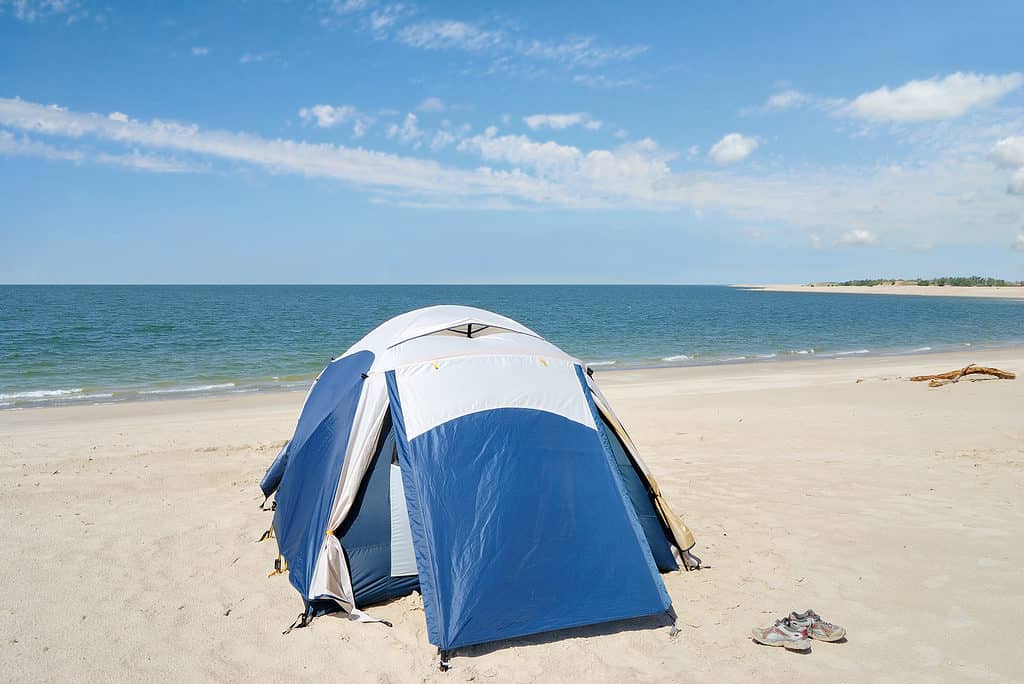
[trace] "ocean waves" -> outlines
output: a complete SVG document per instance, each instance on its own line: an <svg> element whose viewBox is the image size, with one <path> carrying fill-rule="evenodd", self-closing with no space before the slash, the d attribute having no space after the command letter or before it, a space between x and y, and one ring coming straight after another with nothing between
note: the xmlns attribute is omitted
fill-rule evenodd
<svg viewBox="0 0 1024 684"><path fill-rule="evenodd" d="M626 369L807 361L843 363L876 355L917 354L1024 344L1024 302L936 297L854 297L828 294L776 297L724 286L345 286L0 286L0 410L129 401L175 400L210 396L304 389L328 362L389 317L424 306L455 302L491 310L521 321L554 344L604 374Z"/></svg>

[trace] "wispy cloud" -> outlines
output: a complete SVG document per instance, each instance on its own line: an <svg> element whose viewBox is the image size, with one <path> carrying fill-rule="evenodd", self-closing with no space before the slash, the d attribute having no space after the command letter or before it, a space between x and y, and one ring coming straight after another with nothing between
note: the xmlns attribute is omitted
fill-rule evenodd
<svg viewBox="0 0 1024 684"><path fill-rule="evenodd" d="M210 51L209 47L201 47L197 46L191 48L191 55L197 57L204 57L209 55Z"/></svg>
<svg viewBox="0 0 1024 684"><path fill-rule="evenodd" d="M573 81L578 84L593 88L613 89L638 86L641 83L635 78L621 78L611 77L605 74L583 73L573 75Z"/></svg>
<svg viewBox="0 0 1024 684"><path fill-rule="evenodd" d="M374 9L370 12L368 20L368 26L373 33L380 36L387 30L405 18L414 15L415 11L411 6L399 3L395 3L382 6Z"/></svg>
<svg viewBox="0 0 1024 684"><path fill-rule="evenodd" d="M719 212L740 221L755 223L767 238L782 239L791 234L804 245L810 232L833 247L877 241L888 246L977 242L1006 245L1008 221L1020 225L1020 200L1005 193L1005 170L985 157L995 141L982 146L949 145L938 157L897 165L762 171L675 171L671 166L677 155L648 138L607 149L586 149L522 135L501 135L494 127L477 136L453 129L439 138L423 130L412 113L397 124L392 139L425 149L454 146L464 157L484 162L467 167L366 149L259 136L156 119L144 122L121 114L82 113L15 99L0 99L0 145L7 154L30 154L75 162L92 160L91 146L102 146L101 154L127 153L140 168L148 164L143 155L169 155L188 165L200 161L259 167L273 173L293 173L370 189L378 200L425 206L588 209L687 210L697 213ZM45 139L65 139L74 149L59 148Z"/></svg>
<svg viewBox="0 0 1024 684"><path fill-rule="evenodd" d="M10 12L15 19L29 23L39 22L55 17L61 17L70 24L89 15L78 0L0 0L0 14L5 10Z"/></svg>
<svg viewBox="0 0 1024 684"><path fill-rule="evenodd" d="M340 15L344 15L362 11L367 9L373 5L372 0L330 0L326 3L329 10Z"/></svg>
<svg viewBox="0 0 1024 684"><path fill-rule="evenodd" d="M648 46L642 45L600 47L592 36L571 36L559 42L541 41L534 40L516 42L515 52L526 57L564 63L571 67L595 68L611 62L629 61L648 51Z"/></svg>
<svg viewBox="0 0 1024 684"><path fill-rule="evenodd" d="M142 171L160 173L178 173L203 171L204 167L184 162L173 158L144 154L135 149L126 154L113 154L105 152L94 153L84 150L62 148L25 137L18 137L7 131L0 130L0 155L33 157L57 161L88 162L110 165Z"/></svg>
<svg viewBox="0 0 1024 684"><path fill-rule="evenodd" d="M496 30L486 30L472 23L450 20L432 20L408 25L396 33L396 40L400 43L412 47L430 50L455 49L473 52L480 52L501 45L505 40L504 32Z"/></svg>
<svg viewBox="0 0 1024 684"><path fill-rule="evenodd" d="M878 244L878 239L876 235L870 231L865 229L855 229L843 233L838 239L837 244L841 246L872 246Z"/></svg>
<svg viewBox="0 0 1024 684"><path fill-rule="evenodd" d="M314 144L285 139L269 139L244 133L203 129L195 125L155 119L147 122L133 119L120 121L101 114L72 112L57 106L0 98L0 125L36 134L78 140L90 138L124 146L139 146L258 166L273 172L289 172L315 177L330 178L358 186L401 189L407 192L440 195L452 193L468 197L483 197L509 194L520 199L542 195L537 181L521 175L485 169L463 170L441 166L435 162L367 150L328 144Z"/></svg>
<svg viewBox="0 0 1024 684"><path fill-rule="evenodd" d="M387 138L397 140L400 144L407 145L411 144L417 148L422 144L421 141L424 136L424 132L419 128L417 116L412 113L408 113L401 124L393 124L388 127L387 134Z"/></svg>
<svg viewBox="0 0 1024 684"><path fill-rule="evenodd" d="M244 52L239 59L239 63L244 65L249 64L254 64L266 62L274 59L278 56L276 52Z"/></svg>
<svg viewBox="0 0 1024 684"><path fill-rule="evenodd" d="M563 129L577 125L581 125L590 130L598 130L604 125L602 121L594 119L587 112L577 112L575 113L555 113L530 115L523 118L524 123L532 130L537 130L542 128Z"/></svg>
<svg viewBox="0 0 1024 684"><path fill-rule="evenodd" d="M445 111L446 107L444 103L440 98L434 97L427 97L416 106L417 111L429 113L437 113Z"/></svg>
<svg viewBox="0 0 1024 684"><path fill-rule="evenodd" d="M972 109L991 104L1024 85L1024 75L1016 72L1003 75L990 75L956 72L945 77L910 81L894 89L884 86L876 90L862 94L838 109L838 114L872 121L915 122L958 118Z"/></svg>
<svg viewBox="0 0 1024 684"><path fill-rule="evenodd" d="M137 150L133 150L128 154L120 154L98 153L91 159L100 163L122 167L139 171L159 173L190 173L204 171L205 167L173 158L141 153Z"/></svg>
<svg viewBox="0 0 1024 684"><path fill-rule="evenodd" d="M781 111L794 108L809 102L812 98L806 94L796 90L789 89L772 95L768 98L763 106L764 109L770 111Z"/></svg>
<svg viewBox="0 0 1024 684"><path fill-rule="evenodd" d="M610 64L628 62L647 52L649 48L644 44L624 45L603 45L594 36L572 35L556 40L542 40L526 35L522 25L506 22L499 25L457 19L425 16L421 10L411 3L389 3L376 0L330 0L321 3L321 23L330 27L345 24L370 31L379 39L390 39L408 47L432 51L453 50L488 56L493 60L492 67L504 71L530 73L530 69L514 69L508 60L514 58L521 60L559 65L568 70L593 69ZM628 79L614 80L602 75L592 75L579 81L585 85L615 87L631 83Z"/></svg>
<svg viewBox="0 0 1024 684"><path fill-rule="evenodd" d="M759 141L755 138L738 133L731 133L726 135L713 145L709 151L709 156L716 164L723 165L732 164L743 160L750 156L759 146Z"/></svg>
<svg viewBox="0 0 1024 684"><path fill-rule="evenodd" d="M9 131L0 130L0 155L11 156L22 156L35 157L53 160L74 161L81 161L84 156L80 151L62 149L52 145L25 137L17 137Z"/></svg>

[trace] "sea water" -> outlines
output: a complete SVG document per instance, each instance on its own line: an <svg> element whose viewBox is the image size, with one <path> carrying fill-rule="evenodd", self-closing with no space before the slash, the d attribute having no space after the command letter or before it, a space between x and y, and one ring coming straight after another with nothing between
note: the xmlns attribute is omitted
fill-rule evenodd
<svg viewBox="0 0 1024 684"><path fill-rule="evenodd" d="M397 314L428 305L449 303L477 306L512 317L600 371L631 368L781 361L800 359L912 353L1024 344L1024 301L973 298L809 293L773 293L714 286L411 286L0 286L0 409L53 404L88 403L304 388L324 365L381 322Z"/></svg>

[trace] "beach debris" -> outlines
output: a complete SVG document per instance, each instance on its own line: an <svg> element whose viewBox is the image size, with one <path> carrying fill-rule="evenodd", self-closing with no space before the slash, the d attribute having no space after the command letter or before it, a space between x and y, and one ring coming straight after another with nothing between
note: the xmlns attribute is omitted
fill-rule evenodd
<svg viewBox="0 0 1024 684"><path fill-rule="evenodd" d="M928 387L939 387L957 382L966 375L980 374L993 376L998 379L1004 379L1011 380L1016 378L1016 374L1012 372L1002 370L997 368L980 366L972 363L963 368L938 374L914 376L909 379L913 382L917 382L928 381Z"/></svg>

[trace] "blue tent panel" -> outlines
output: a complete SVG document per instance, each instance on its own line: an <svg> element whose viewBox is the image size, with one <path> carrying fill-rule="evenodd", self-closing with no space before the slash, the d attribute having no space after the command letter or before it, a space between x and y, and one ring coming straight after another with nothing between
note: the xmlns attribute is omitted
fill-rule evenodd
<svg viewBox="0 0 1024 684"><path fill-rule="evenodd" d="M659 613L671 605L611 455L596 430L553 413L531 409L507 408L483 411L456 418L407 441L395 372L388 372L387 380L430 641L446 649L571 627Z"/></svg>
<svg viewBox="0 0 1024 684"><path fill-rule="evenodd" d="M316 560L325 532L343 464L354 417L364 383L363 375L372 365L374 355L367 351L361 351L331 363L322 373L308 397L289 448L287 463L276 498L277 503L274 524L280 552L289 564L289 578L304 600L308 600L308 592Z"/></svg>
<svg viewBox="0 0 1024 684"><path fill-rule="evenodd" d="M287 463L289 442L283 446L266 472L260 483L260 487L266 498L268 498L277 490L286 468Z"/></svg>
<svg viewBox="0 0 1024 684"><path fill-rule="evenodd" d="M602 417L600 425L604 435L608 441L616 464L658 569L663 572L674 571L679 569L671 550L670 543L660 517L654 507L651 497L634 464L621 441L609 424Z"/></svg>

